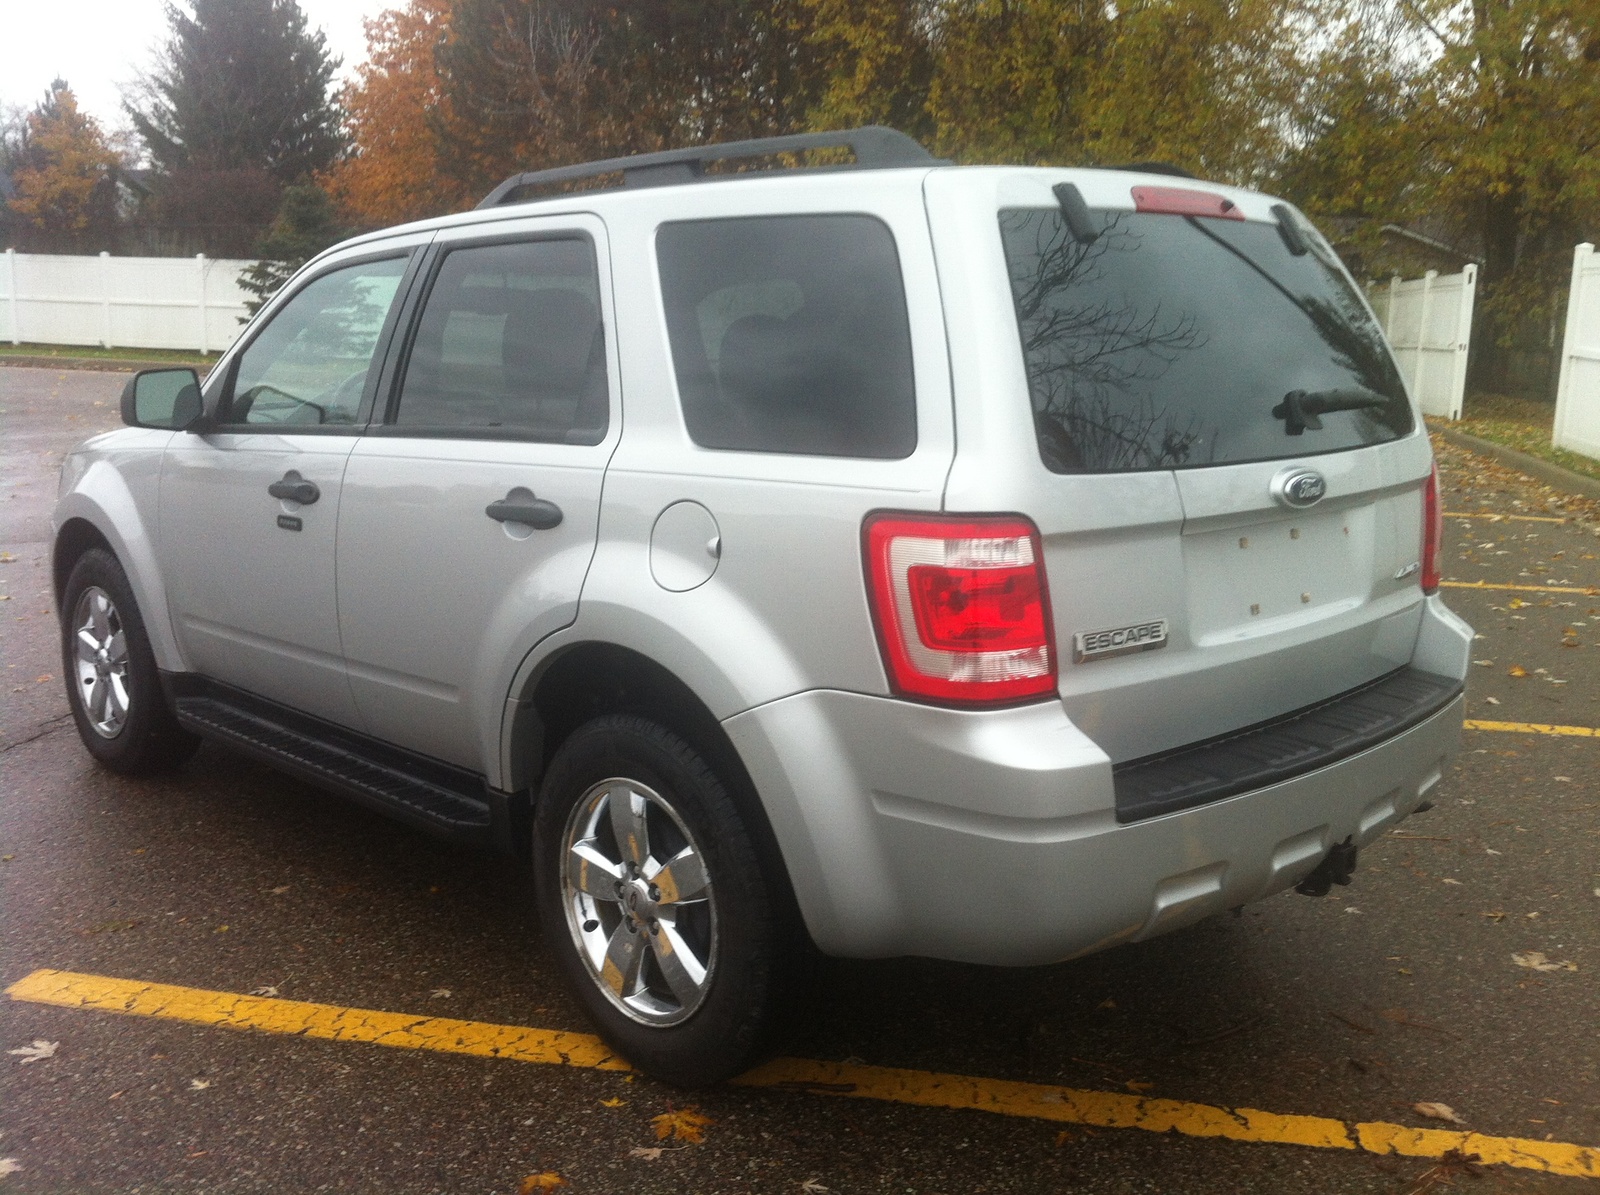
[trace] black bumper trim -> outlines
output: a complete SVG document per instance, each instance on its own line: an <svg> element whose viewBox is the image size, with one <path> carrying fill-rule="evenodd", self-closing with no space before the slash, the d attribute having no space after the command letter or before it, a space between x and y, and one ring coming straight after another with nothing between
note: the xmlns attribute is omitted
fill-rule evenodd
<svg viewBox="0 0 1600 1195"><path fill-rule="evenodd" d="M1405 667L1361 687L1256 726L1115 766L1113 772L1117 821L1129 823L1216 801L1287 780L1326 766L1383 742L1436 714L1464 691L1464 682Z"/></svg>

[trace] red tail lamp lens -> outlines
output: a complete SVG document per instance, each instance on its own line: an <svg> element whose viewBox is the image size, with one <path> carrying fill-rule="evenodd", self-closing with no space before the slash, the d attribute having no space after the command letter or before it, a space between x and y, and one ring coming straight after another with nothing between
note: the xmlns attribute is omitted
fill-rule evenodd
<svg viewBox="0 0 1600 1195"><path fill-rule="evenodd" d="M1039 536L1030 522L1014 517L880 516L869 516L864 531L869 594L887 669L894 689L902 694L962 703L998 703L1053 695L1056 688L1055 654Z"/></svg>
<svg viewBox="0 0 1600 1195"><path fill-rule="evenodd" d="M1439 492L1437 464L1435 464L1424 486L1424 536L1420 582L1424 594L1433 594L1439 589L1442 578L1439 562L1443 535L1443 515Z"/></svg>

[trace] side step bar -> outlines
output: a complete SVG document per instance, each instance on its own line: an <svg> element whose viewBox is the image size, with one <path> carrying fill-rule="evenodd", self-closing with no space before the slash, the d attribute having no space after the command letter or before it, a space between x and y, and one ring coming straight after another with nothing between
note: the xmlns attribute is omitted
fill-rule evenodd
<svg viewBox="0 0 1600 1195"><path fill-rule="evenodd" d="M304 780L335 791L359 803L435 835L468 845L487 847L497 845L497 817L481 776L435 761L411 755L241 693L192 678L167 677L174 690L172 703L179 723L191 732L226 744Z"/></svg>

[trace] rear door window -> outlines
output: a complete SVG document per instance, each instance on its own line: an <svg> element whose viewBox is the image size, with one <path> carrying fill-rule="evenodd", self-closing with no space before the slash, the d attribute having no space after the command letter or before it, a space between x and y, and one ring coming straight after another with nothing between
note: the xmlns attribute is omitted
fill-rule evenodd
<svg viewBox="0 0 1600 1195"><path fill-rule="evenodd" d="M608 422L609 395L595 253L588 239L576 237L464 246L450 249L439 264L417 325L398 400L393 426L415 433L517 438L593 444L603 440Z"/></svg>
<svg viewBox="0 0 1600 1195"><path fill-rule="evenodd" d="M1002 210L999 220L1021 336L1041 458L1053 472L1101 472L1185 468L1331 452L1394 440L1412 431L1412 415L1399 374L1380 330L1323 244L1297 257L1274 224L1154 213L1093 212L1105 231L1088 246L1068 233L1058 210Z"/></svg>
<svg viewBox="0 0 1600 1195"><path fill-rule="evenodd" d="M908 457L916 446L916 423L908 316L897 251L890 229L872 216L827 214L694 221L666 224L658 232L657 251L674 366L688 433L703 448L888 459Z"/></svg>

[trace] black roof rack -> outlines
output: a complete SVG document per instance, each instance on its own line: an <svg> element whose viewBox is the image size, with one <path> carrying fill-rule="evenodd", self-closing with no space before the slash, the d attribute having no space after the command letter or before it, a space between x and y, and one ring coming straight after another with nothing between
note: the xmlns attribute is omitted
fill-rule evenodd
<svg viewBox="0 0 1600 1195"><path fill-rule="evenodd" d="M949 164L933 157L919 142L896 130L882 126L868 126L849 130L770 137L636 155L518 174L503 181L476 206L481 210L514 201L508 198L523 187L563 183L621 172L625 186L631 188L689 183L702 179L707 162L824 148L849 148L855 152L856 162L835 167L841 169L866 169Z"/></svg>

